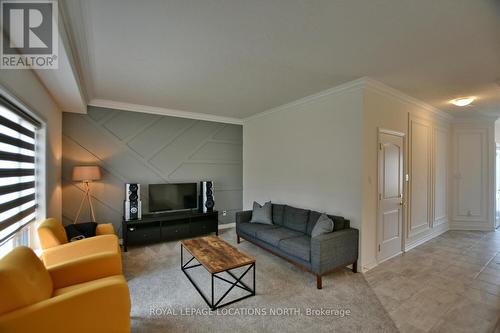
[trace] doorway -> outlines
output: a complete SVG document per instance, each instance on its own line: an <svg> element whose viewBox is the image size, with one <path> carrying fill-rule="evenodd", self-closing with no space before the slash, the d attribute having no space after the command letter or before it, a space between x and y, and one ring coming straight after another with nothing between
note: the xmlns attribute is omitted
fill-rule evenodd
<svg viewBox="0 0 500 333"><path fill-rule="evenodd" d="M404 146L405 138L404 133L396 132L388 130L379 129L378 160L378 195L377 236L378 245L377 258L379 263L401 253L402 252L404 209L405 204L404 189Z"/></svg>

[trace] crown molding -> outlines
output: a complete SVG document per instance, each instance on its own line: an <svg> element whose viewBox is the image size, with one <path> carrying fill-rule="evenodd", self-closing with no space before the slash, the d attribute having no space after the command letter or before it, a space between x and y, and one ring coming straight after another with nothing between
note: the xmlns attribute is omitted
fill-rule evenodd
<svg viewBox="0 0 500 333"><path fill-rule="evenodd" d="M75 74L76 79L83 99L86 103L90 99L89 88L84 79L84 69L82 68L81 61L75 39L75 34L71 24L69 22L71 21L69 13L67 7L67 0L61 0L58 5L59 11L60 25L64 32L64 36L63 40L70 64Z"/></svg>
<svg viewBox="0 0 500 333"><path fill-rule="evenodd" d="M243 121L242 119L213 115L209 114L178 110L159 107L149 106L115 101L102 99L92 99L89 103L90 106L129 111L169 116L184 118L222 123L242 125Z"/></svg>
<svg viewBox="0 0 500 333"><path fill-rule="evenodd" d="M292 107L300 105L326 96L333 95L356 89L369 89L389 97L395 98L403 102L416 106L429 112L444 120L450 121L455 118L451 115L424 102L410 96L400 91L386 85L376 80L369 77L363 77L320 92L274 108L261 112L243 119L245 121L251 120L278 112L284 111Z"/></svg>
<svg viewBox="0 0 500 333"><path fill-rule="evenodd" d="M424 102L406 94L383 83L379 81L373 79L369 77L364 77L361 79L364 83L364 87L367 89L378 92L387 96L395 98L401 101L415 106L425 110L445 120L451 121L454 117L446 112L436 108Z"/></svg>
<svg viewBox="0 0 500 333"><path fill-rule="evenodd" d="M365 78L360 78L328 89L299 99L270 109L247 117L242 119L244 122L275 113L285 111L291 107L293 107L301 105L317 99L336 94L363 87Z"/></svg>
<svg viewBox="0 0 500 333"><path fill-rule="evenodd" d="M286 111L292 107L298 106L327 96L334 95L357 89L369 89L389 97L395 98L405 103L413 105L429 112L443 120L451 121L457 118L424 102L410 96L369 77L360 78L294 101L253 115L242 119L238 118L221 116L166 108L135 104L103 99L92 99L88 105L93 106L121 110L154 114L208 121L241 125L247 121L275 113Z"/></svg>

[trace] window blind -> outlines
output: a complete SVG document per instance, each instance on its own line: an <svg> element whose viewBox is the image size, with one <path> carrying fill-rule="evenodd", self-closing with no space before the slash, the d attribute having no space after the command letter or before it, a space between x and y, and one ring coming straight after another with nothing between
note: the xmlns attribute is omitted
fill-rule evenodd
<svg viewBox="0 0 500 333"><path fill-rule="evenodd" d="M38 121L27 114L0 95L0 245L36 218L37 199L36 186L36 146L37 131L41 125Z"/></svg>

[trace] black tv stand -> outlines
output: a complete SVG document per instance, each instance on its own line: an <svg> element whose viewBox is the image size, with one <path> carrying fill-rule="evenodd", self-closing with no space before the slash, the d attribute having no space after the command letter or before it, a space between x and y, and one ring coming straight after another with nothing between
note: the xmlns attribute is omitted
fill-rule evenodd
<svg viewBox="0 0 500 333"><path fill-rule="evenodd" d="M136 245L175 240L185 238L200 236L214 232L218 236L218 211L204 213L196 210L190 210L188 211L182 211L150 214L146 214L139 220L128 220L123 219L122 223L123 245L124 250L126 253L128 245Z"/></svg>

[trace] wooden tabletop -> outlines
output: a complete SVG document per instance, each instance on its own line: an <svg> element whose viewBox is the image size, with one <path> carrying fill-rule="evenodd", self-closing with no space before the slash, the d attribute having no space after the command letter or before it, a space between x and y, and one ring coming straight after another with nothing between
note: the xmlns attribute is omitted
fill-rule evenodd
<svg viewBox="0 0 500 333"><path fill-rule="evenodd" d="M216 236L207 236L198 238L183 240L181 242L185 249L186 249L211 273L217 273L247 265L255 262L255 259L237 249L223 240Z"/></svg>

